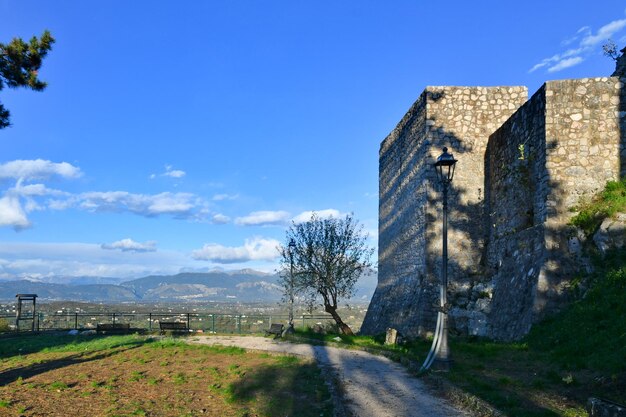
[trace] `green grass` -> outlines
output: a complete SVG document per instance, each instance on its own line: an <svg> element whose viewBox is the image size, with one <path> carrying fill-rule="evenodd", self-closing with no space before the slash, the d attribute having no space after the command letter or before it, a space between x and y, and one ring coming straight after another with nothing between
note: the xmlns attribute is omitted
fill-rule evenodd
<svg viewBox="0 0 626 417"><path fill-rule="evenodd" d="M46 353L73 352L89 352L104 351L116 348L139 346L148 343L154 343L153 339L143 337L135 335L127 335L115 337L99 336L91 336L87 338L84 336L75 336L67 335L63 336L53 335L43 335L21 336L15 337L7 339L0 344L0 357L8 358L37 352Z"/></svg>
<svg viewBox="0 0 626 417"><path fill-rule="evenodd" d="M146 378L145 374L143 372L137 371L133 371L131 374L130 381L135 381L133 382L139 381Z"/></svg>
<svg viewBox="0 0 626 417"><path fill-rule="evenodd" d="M603 220L614 215L619 212L626 213L626 177L618 181L609 181L606 185L604 190L590 201L588 201L573 209L579 213L570 220L570 224L578 227L583 230L587 236L591 236L597 231Z"/></svg>
<svg viewBox="0 0 626 417"><path fill-rule="evenodd" d="M423 341L409 341L401 345L384 345L385 338L384 334L373 336L356 335L352 336L327 333L323 334L314 332L310 329L296 329L295 335L295 339L303 339L315 341L322 344L337 344L342 347L348 348L359 348L369 350L375 352L382 352L393 355L397 354L400 356L415 360L419 355L418 353L428 344ZM339 342L335 339L338 337L342 340Z"/></svg>
<svg viewBox="0 0 626 417"><path fill-rule="evenodd" d="M309 398L320 408L315 415L326 416L332 416L332 401L319 369L313 362L303 362L300 358L294 357L275 356L275 363L258 368L252 369L245 373L245 378L242 373L239 379L225 386L218 382L209 387L213 391L224 393L227 403L234 403L259 407L264 416L285 415L285 410L296 409L301 397ZM267 396L273 392L285 392L290 391L296 391L296 395L281 397L280 402L273 398L263 404L258 404L257 399L259 395ZM229 369L238 372L239 368ZM293 385L296 380L298 385Z"/></svg>
<svg viewBox="0 0 626 417"><path fill-rule="evenodd" d="M453 339L452 348L456 367L447 377L454 383L486 401L507 414L523 417L556 416L586 416L584 405L589 396L599 396L621 403L626 403L626 290L626 248L610 252L596 263L596 272L582 278L591 287L562 312L534 326L526 339L516 343L496 343L483 340Z"/></svg>
<svg viewBox="0 0 626 417"><path fill-rule="evenodd" d="M49 385L49 388L53 390L65 390L69 388L69 387L66 383L58 381L55 381Z"/></svg>
<svg viewBox="0 0 626 417"><path fill-rule="evenodd" d="M185 384L187 381L187 377L185 373L181 372L180 372L173 376L173 382L180 385Z"/></svg>
<svg viewBox="0 0 626 417"><path fill-rule="evenodd" d="M587 279L593 285L582 298L576 301L566 310L534 327L527 339L529 345L533 350L546 353L552 362L568 370L588 369L602 373L626 373L626 303L626 249L612 251L603 259L603 266L598 266L598 270Z"/></svg>

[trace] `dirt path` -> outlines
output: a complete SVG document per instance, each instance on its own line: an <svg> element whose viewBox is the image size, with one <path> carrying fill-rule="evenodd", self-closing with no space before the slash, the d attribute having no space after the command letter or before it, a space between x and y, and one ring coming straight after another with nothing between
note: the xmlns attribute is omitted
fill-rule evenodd
<svg viewBox="0 0 626 417"><path fill-rule="evenodd" d="M364 352L324 346L313 346L305 344L296 344L259 337L221 336L193 337L193 343L214 344L239 347L250 349L293 354L315 358L319 365L341 384L341 392L348 415L360 417L465 417L469 415L453 407L431 393L423 382L407 373L402 366L386 358Z"/></svg>

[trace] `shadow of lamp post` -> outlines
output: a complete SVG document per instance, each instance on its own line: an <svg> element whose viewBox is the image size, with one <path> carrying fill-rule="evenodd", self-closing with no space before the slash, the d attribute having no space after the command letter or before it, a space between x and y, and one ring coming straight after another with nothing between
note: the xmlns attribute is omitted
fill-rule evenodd
<svg viewBox="0 0 626 417"><path fill-rule="evenodd" d="M450 357L450 351L448 343L448 316L447 293L447 265L448 261L447 244L448 210L448 188L452 181L454 175L456 160L445 146L443 152L438 158L434 166L436 170L439 182L442 184L443 196L443 219L442 238L443 242L442 251L442 273L440 291L440 306L438 314L435 334L431 348L423 365L421 371L428 370L434 363L437 370L447 371L450 369L452 361Z"/></svg>

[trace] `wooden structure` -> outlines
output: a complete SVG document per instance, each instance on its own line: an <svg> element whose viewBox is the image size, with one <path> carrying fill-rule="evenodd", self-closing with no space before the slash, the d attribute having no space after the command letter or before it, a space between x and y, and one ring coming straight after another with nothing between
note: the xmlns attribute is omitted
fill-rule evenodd
<svg viewBox="0 0 626 417"><path fill-rule="evenodd" d="M37 294L16 294L17 301L16 320L15 327L16 325L16 331L20 331L20 321L31 321L31 331L35 331L36 315L36 302ZM24 301L32 301L32 315L24 315L22 307Z"/></svg>
<svg viewBox="0 0 626 417"><path fill-rule="evenodd" d="M280 338L282 335L284 329L284 325L279 323L273 323L268 330L265 331L265 336L274 335L274 339Z"/></svg>
<svg viewBox="0 0 626 417"><path fill-rule="evenodd" d="M168 331L174 333L188 333L189 331L188 324L184 322L159 322L160 330L162 334Z"/></svg>

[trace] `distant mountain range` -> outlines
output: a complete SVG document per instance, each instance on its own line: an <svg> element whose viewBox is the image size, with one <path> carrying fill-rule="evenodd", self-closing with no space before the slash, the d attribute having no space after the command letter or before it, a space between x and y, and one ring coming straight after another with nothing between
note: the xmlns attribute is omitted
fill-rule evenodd
<svg viewBox="0 0 626 417"><path fill-rule="evenodd" d="M42 300L62 300L104 302L122 302L143 301L160 302L222 301L257 302L271 302L280 301L282 294L281 288L277 283L278 276L248 269L230 272L218 271L203 273L180 273L175 275L149 276L123 282L118 278L96 277L48 277L45 282L28 280L0 281L0 300L14 300L17 293L34 293ZM358 281L354 300L369 301L375 289L377 281L376 271L369 271Z"/></svg>

